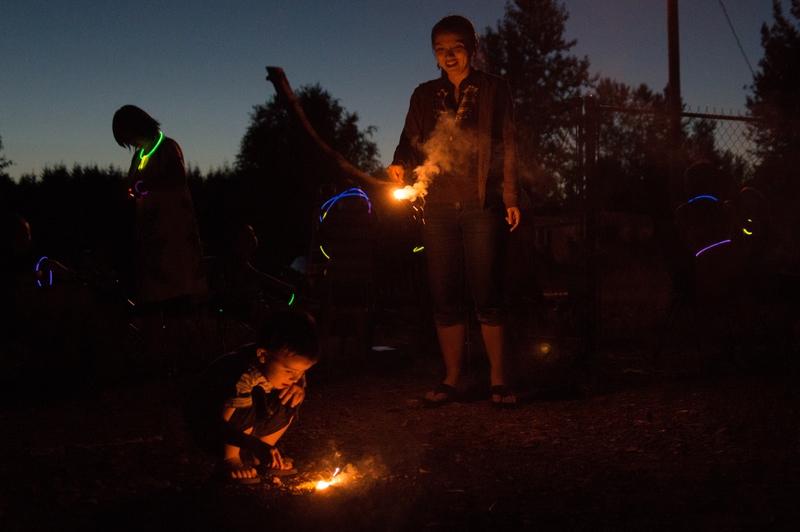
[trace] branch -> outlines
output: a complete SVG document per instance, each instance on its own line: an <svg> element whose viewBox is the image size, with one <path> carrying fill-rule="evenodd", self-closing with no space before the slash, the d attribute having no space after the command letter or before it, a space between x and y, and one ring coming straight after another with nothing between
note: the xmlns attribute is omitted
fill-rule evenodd
<svg viewBox="0 0 800 532"><path fill-rule="evenodd" d="M347 161L341 154L330 148L317 133L305 115L303 110L288 81L282 68L278 67L266 67L268 74L266 79L274 85L277 96L277 101L282 104L303 129L324 160L341 178L362 183L368 185L388 187L393 185L391 181L375 178L360 170Z"/></svg>

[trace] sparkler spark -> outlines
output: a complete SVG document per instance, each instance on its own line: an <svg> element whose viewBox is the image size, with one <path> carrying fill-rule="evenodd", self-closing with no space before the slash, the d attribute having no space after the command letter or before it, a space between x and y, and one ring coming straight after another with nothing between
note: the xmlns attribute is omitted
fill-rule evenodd
<svg viewBox="0 0 800 532"><path fill-rule="evenodd" d="M332 485L338 483L336 477L340 471L340 469L336 468L332 476L330 481L324 481L322 480L318 481L316 486L317 490L322 490L326 489Z"/></svg>
<svg viewBox="0 0 800 532"><path fill-rule="evenodd" d="M396 199L403 200L415 201L417 198L426 196L427 190L427 181L421 180L416 182L412 185L408 185L402 188L396 189L393 194Z"/></svg>

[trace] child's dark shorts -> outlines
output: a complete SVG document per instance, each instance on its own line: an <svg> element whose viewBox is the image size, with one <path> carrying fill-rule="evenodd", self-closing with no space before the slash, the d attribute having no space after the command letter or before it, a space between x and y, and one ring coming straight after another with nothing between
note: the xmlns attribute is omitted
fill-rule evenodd
<svg viewBox="0 0 800 532"><path fill-rule="evenodd" d="M258 438L272 434L284 428L297 416L299 408L294 408L280 403L280 390L274 390L268 394L260 387L256 387L252 392L253 406L246 408L236 408L228 423L237 430L243 432L252 427L251 435ZM186 416L189 431L199 447L212 454L221 456L224 449L225 439L221 424L221 409L204 407L195 408L191 405L187 405Z"/></svg>
<svg viewBox="0 0 800 532"><path fill-rule="evenodd" d="M261 387L255 387L252 393L253 405L249 408L237 408L228 422L243 432L252 427L251 435L259 438L276 432L287 426L297 414L297 409L281 403L280 390L274 390L268 394Z"/></svg>

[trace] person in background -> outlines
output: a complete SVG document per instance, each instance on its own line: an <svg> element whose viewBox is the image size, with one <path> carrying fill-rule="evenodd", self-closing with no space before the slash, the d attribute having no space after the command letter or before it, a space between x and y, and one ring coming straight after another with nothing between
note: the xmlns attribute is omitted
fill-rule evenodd
<svg viewBox="0 0 800 532"><path fill-rule="evenodd" d="M259 241L251 225L244 223L235 226L226 245L222 263L224 305L236 318L255 325L262 324L270 309L285 308L291 302L295 291L293 286L257 269L252 262L254 253L258 250Z"/></svg>
<svg viewBox="0 0 800 532"><path fill-rule="evenodd" d="M95 387L119 376L116 365L126 324L119 308L111 304L90 289L81 274L54 259L35 252L30 223L16 213L0 218L0 320L4 334L22 335L29 341L30 353L21 364L17 380L35 384L36 393L57 392L64 389L78 390L88 383Z"/></svg>
<svg viewBox="0 0 800 532"><path fill-rule="evenodd" d="M133 105L125 105L115 112L112 124L113 136L120 146L134 150L128 177L129 194L135 203L136 218L135 222L136 302L143 314L142 325L154 369L175 371L179 347L184 338L183 316L191 305L207 293L207 286L203 252L191 195L189 190L182 151L178 143L161 132L159 123L143 110Z"/></svg>
<svg viewBox="0 0 800 532"><path fill-rule="evenodd" d="M446 369L445 380L424 396L428 406L443 405L461 396L466 389L464 364L468 317L466 305L465 279L469 286L490 364L490 397L496 407L510 407L516 405L516 397L506 382L504 325L507 312L502 290L503 261L508 232L514 230L520 222L516 168L517 163L512 94L506 81L473 67L479 48L478 38L471 21L460 15L450 15L440 20L431 31L431 43L442 76L417 86L412 96L403 132L386 175L399 184L413 181L412 171L423 165L436 164L438 172L430 183L425 198L423 236L437 333Z"/></svg>

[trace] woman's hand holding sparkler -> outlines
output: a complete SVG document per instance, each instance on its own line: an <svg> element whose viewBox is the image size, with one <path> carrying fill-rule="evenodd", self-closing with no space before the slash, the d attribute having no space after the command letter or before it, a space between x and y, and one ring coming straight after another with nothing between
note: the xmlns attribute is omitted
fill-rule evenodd
<svg viewBox="0 0 800 532"><path fill-rule="evenodd" d="M390 165L386 170L387 177L393 182L399 185L402 185L404 181L404 170L403 166L399 165Z"/></svg>
<svg viewBox="0 0 800 532"><path fill-rule="evenodd" d="M305 395L305 389L301 385L293 384L282 390L281 391L279 396L282 404L286 404L290 402L289 406L296 407L304 401Z"/></svg>
<svg viewBox="0 0 800 532"><path fill-rule="evenodd" d="M506 219L507 223L511 226L509 231L514 231L520 223L520 218L521 214L519 208L515 207L507 208L507 215Z"/></svg>

